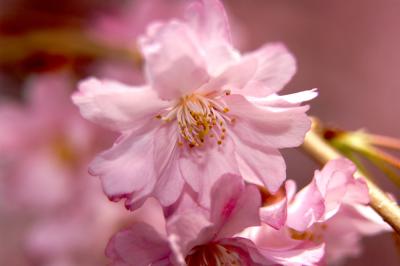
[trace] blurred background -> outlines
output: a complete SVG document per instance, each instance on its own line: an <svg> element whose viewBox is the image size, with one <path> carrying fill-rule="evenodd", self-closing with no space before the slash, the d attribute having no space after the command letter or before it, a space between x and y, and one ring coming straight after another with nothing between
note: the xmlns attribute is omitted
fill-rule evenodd
<svg viewBox="0 0 400 266"><path fill-rule="evenodd" d="M0 265L104 265L103 248L109 236L130 219L103 196L98 182L86 174L86 166L95 153L110 146L115 136L82 120L74 106L69 102L69 96L76 88L76 82L90 75L115 79L130 84L142 83L140 56L134 41L151 21L182 15L183 1L173 0L78 0L63 1L37 0L0 0L0 261ZM236 45L242 51L250 51L267 42L284 42L297 59L298 72L283 92L287 93L318 87L319 97L312 101L310 113L331 126L349 130L364 128L373 133L400 138L400 51L400 1L393 0L301 1L279 0L223 1L228 11ZM394 266L400 264L399 248L390 234L365 239L363 256L345 261L342 265L379 265ZM283 152L287 161L288 177L304 184L310 180L317 165L299 149L290 149ZM398 191L383 175L376 173L378 184L398 197ZM82 229L82 224L87 224L92 230Z"/></svg>

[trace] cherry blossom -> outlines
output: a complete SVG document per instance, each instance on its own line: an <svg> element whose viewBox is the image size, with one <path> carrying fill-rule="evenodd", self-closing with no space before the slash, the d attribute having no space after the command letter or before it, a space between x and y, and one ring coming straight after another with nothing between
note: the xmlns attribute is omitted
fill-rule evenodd
<svg viewBox="0 0 400 266"><path fill-rule="evenodd" d="M217 0L197 1L187 9L186 20L173 20L163 23L159 22L149 25L146 34L138 40L144 57L147 85L134 87L114 81L91 78L80 82L79 89L72 98L85 118L121 133L120 137L112 148L98 155L90 166L90 172L101 178L105 192L112 200L127 199L125 203L128 208L134 209L141 205L147 197L154 196L165 206L173 204L181 194L185 183L198 193L201 204L208 207L210 189L220 176L227 172L242 176L248 182L266 187L271 193L275 193L285 179L285 163L278 149L299 146L311 124L306 114L308 106L300 106L301 102L314 98L317 93L313 90L282 97L276 94L292 77L296 68L293 56L280 44L268 44L255 51L241 55L231 44L229 27L223 7Z"/></svg>
<svg viewBox="0 0 400 266"><path fill-rule="evenodd" d="M284 265L318 265L323 262L335 263L350 256L359 255L361 251L360 241L362 237L390 230L390 228L371 208L365 205L369 202L368 189L363 179L353 177L356 169L354 164L346 159L338 159L330 162L320 171L316 171L311 183L296 193L296 184L291 180L286 181L281 198L268 206L270 208L274 207L280 210L283 203L287 205L283 212L287 218L286 223L277 229L271 226L272 216L263 214L263 207L260 212L265 224L261 226L249 228L239 235L251 239L256 245L262 254Z"/></svg>
<svg viewBox="0 0 400 266"><path fill-rule="evenodd" d="M161 224L153 225L150 219L145 222L134 224L130 229L117 233L110 242L107 249L107 254L111 259L114 265L196 265L265 265L269 262L260 255L252 242L244 238L236 237L234 235L247 227L259 224L258 209L261 203L259 194L255 186L249 186L245 187L240 177L233 175L225 175L218 180L212 190L211 199L211 210L202 209L190 196L186 195L181 199L180 206L175 213Z"/></svg>

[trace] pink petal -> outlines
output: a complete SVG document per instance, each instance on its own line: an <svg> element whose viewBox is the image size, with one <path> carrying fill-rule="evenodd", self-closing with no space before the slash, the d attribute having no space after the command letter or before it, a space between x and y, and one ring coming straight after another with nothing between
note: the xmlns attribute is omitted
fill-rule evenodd
<svg viewBox="0 0 400 266"><path fill-rule="evenodd" d="M308 90L290 94L286 95L282 95L272 94L266 97L252 97L250 96L246 98L250 100L250 101L257 104L258 105L274 107L279 107L283 108L288 107L293 107L298 106L302 103L308 101L309 101L317 97L318 95L317 89L310 89L312 90Z"/></svg>
<svg viewBox="0 0 400 266"><path fill-rule="evenodd" d="M357 203L362 203L367 204L369 200L368 188L363 180L354 178L354 174L356 170L355 166L351 161L344 159L339 159L328 162L322 170L315 173L315 178L318 188L325 200L325 214L324 219L327 219L332 216L338 211L341 204L345 202L352 204Z"/></svg>
<svg viewBox="0 0 400 266"><path fill-rule="evenodd" d="M241 177L231 174L227 174L223 176L215 183L211 192L211 208L210 219L219 231L216 237L219 238L230 237L239 232L247 227L254 226L259 224L259 209L261 202L261 198L258 189L254 186L249 186L245 187Z"/></svg>
<svg viewBox="0 0 400 266"><path fill-rule="evenodd" d="M305 113L308 108L307 106L288 108L274 108L258 105L249 101L244 97L240 95L231 95L224 98L230 109L229 115L237 118L235 124L232 128L240 139L247 139L256 146L260 145L278 148L294 147L302 144L306 133L310 129L311 122Z"/></svg>
<svg viewBox="0 0 400 266"><path fill-rule="evenodd" d="M305 242L305 243L294 248L290 250L281 250L283 251L275 250L270 250L264 251L261 249L259 249L261 253L271 260L275 261L281 265L290 266L311 266L318 265L325 253L325 244L317 244L310 242Z"/></svg>
<svg viewBox="0 0 400 266"><path fill-rule="evenodd" d="M293 180L287 180L285 183L285 187L287 199L288 202L291 202L295 196L297 190L297 186L295 181Z"/></svg>
<svg viewBox="0 0 400 266"><path fill-rule="evenodd" d="M197 32L201 36L203 41L206 42L214 41L216 42L221 41L230 43L231 39L229 25L227 16L224 7L220 1L216 0L203 0L192 3L189 7L187 11L186 17L191 25Z"/></svg>
<svg viewBox="0 0 400 266"><path fill-rule="evenodd" d="M155 186L154 194L163 206L168 206L174 203L178 198L183 190L184 180L180 170L178 161L180 152L177 143L177 135L178 130L176 125L166 125L157 130L154 136L155 137L154 144L154 158L155 162L158 166L156 168L159 178Z"/></svg>
<svg viewBox="0 0 400 266"><path fill-rule="evenodd" d="M346 194L343 200L346 203L353 204L357 203L362 204L368 204L370 201L369 195L369 191L368 187L366 183L363 179L359 178L355 178L355 179L351 181L346 192Z"/></svg>
<svg viewBox="0 0 400 266"><path fill-rule="evenodd" d="M187 11L186 17L190 25L196 32L198 36L205 54L205 59L207 62L207 69L210 74L214 76L221 74L228 66L236 61L240 58L239 52L234 49L231 43L231 37L227 15L221 2L216 0L205 0L192 3L189 7Z"/></svg>
<svg viewBox="0 0 400 266"><path fill-rule="evenodd" d="M146 61L145 69L147 76L152 88L156 90L161 98L166 99L176 99L185 94L197 89L209 79L204 60L203 60L197 38L193 32L183 23L174 20L167 24L153 24L148 28L147 35L142 37L139 41L144 56Z"/></svg>
<svg viewBox="0 0 400 266"><path fill-rule="evenodd" d="M74 93L72 97L73 102L80 108L81 113L85 118L116 131L122 131L136 127L155 117L160 110L166 107L168 103L164 102L158 98L154 91L146 87L130 87L114 81L101 81L94 78L90 78L79 83L79 92Z"/></svg>
<svg viewBox="0 0 400 266"><path fill-rule="evenodd" d="M296 70L296 65L295 60L291 53L286 48L284 45L278 43L276 44L267 44L254 52L243 55L243 60L249 57L257 59L258 63L258 67L256 72L252 79L245 87L240 90L234 90L234 93L238 93L249 96L266 96L281 90L292 77Z"/></svg>
<svg viewBox="0 0 400 266"><path fill-rule="evenodd" d="M265 186L271 193L275 193L280 187L286 178L286 166L283 158L279 151L275 149L261 146L257 146L247 142L245 139L240 139L236 136L232 136L235 143L235 149L234 154L241 174L246 181L258 185Z"/></svg>
<svg viewBox="0 0 400 266"><path fill-rule="evenodd" d="M102 181L103 188L106 194L113 200L117 200L121 198L126 197L130 199L129 205L135 202L143 201L143 197L145 197L151 193L156 182L156 169L148 163L154 162L154 129L150 131L145 128L136 132L132 132L126 136L109 150L102 153L90 164L90 171L92 175L100 176Z"/></svg>
<svg viewBox="0 0 400 266"><path fill-rule="evenodd" d="M193 211L189 211L174 215L170 218L167 225L167 229L170 241L174 243L171 245L176 245L175 252L177 257L185 257L188 252L195 246L207 243L212 240L214 230L209 230L213 228L212 223L207 219L201 213L197 213Z"/></svg>
<svg viewBox="0 0 400 266"><path fill-rule="evenodd" d="M252 66L246 65L252 68L250 69L246 69L242 67L241 70L244 77L238 76L232 77L238 80L248 80L245 74L251 72L252 76L257 66L257 65L254 58L250 58L249 60L241 60L239 51L235 50L229 43L209 43L207 47L204 47L206 55L207 67L208 73L212 76L216 77L222 74L226 71L231 67L237 65L243 65L240 61L248 62L254 60L254 64ZM240 67L236 67L237 69ZM241 88L241 86L237 88ZM233 73L233 71L230 72Z"/></svg>
<svg viewBox="0 0 400 266"><path fill-rule="evenodd" d="M315 180L313 180L310 184L305 187L299 192L296 195L292 202L291 202L288 210L287 225L292 228L298 231L302 232L309 228L323 216L325 209L325 203L324 199L319 190Z"/></svg>
<svg viewBox="0 0 400 266"><path fill-rule="evenodd" d="M132 222L138 223L139 222L145 223L149 225L156 231L161 235L167 235L166 230L166 219L164 215L163 207L160 205L159 201L152 197L147 199L143 205L138 209L132 212L132 215L128 214L132 218ZM120 210L124 212L124 215L127 215L126 210ZM111 203L114 210L115 205Z"/></svg>
<svg viewBox="0 0 400 266"><path fill-rule="evenodd" d="M160 202L164 206L169 206L176 202L180 195L183 189L184 181L181 173L179 167L179 165L176 158L172 157L169 162L169 164L157 182L153 194Z"/></svg>
<svg viewBox="0 0 400 266"><path fill-rule="evenodd" d="M120 263L123 265L147 266L154 263L164 260L170 255L170 249L167 240L156 232L152 227L144 223L135 223L130 230L122 231L116 234L110 241L107 247L106 254L113 262Z"/></svg>
<svg viewBox="0 0 400 266"><path fill-rule="evenodd" d="M192 188L194 190L199 193L199 203L206 207L210 207L210 197L211 189L215 182L224 174L228 172L235 174L239 173L234 157L234 145L229 138L224 141L222 145L213 144L213 146L208 146L201 150L196 150L202 148L197 148L184 150L179 161L181 172L186 181Z"/></svg>
<svg viewBox="0 0 400 266"><path fill-rule="evenodd" d="M166 216L168 217L172 215L184 215L188 213L194 212L202 215L205 217L209 217L209 209L207 208L202 207L196 200L197 198L197 194L190 190L186 187L185 191L180 198L176 205L168 209L168 212L166 212Z"/></svg>
<svg viewBox="0 0 400 266"><path fill-rule="evenodd" d="M221 73L214 78L213 78L207 83L202 86L198 91L205 94L210 92L217 91L224 89L230 90L234 88L239 89L245 86L249 81L254 74L256 70L257 64L256 60L253 58L247 58L249 59L239 61L233 64L228 67Z"/></svg>
<svg viewBox="0 0 400 266"><path fill-rule="evenodd" d="M270 205L260 207L260 218L262 222L276 229L280 229L285 224L287 217L287 200L286 196L280 200Z"/></svg>
<svg viewBox="0 0 400 266"><path fill-rule="evenodd" d="M280 230L276 230L270 227L264 225L260 227L253 227L246 230L243 234L254 242L260 253L266 258L275 262L275 264L284 265L291 265L295 266L302 265L316 265L322 258L324 254L324 245L314 243L309 241L298 240L292 239L286 227Z"/></svg>

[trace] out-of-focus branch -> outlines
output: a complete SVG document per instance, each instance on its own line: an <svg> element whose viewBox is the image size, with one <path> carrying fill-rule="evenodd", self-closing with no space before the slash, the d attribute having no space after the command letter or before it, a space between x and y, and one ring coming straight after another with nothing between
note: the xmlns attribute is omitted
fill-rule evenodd
<svg viewBox="0 0 400 266"><path fill-rule="evenodd" d="M381 190L368 176L358 170L356 175L363 178L366 182L369 188L370 202L370 206L393 228L400 235L400 209L396 202L389 198L386 193ZM303 146L304 150L319 163L324 164L330 160L343 157L338 151L327 143L319 133L318 130L317 120L314 120L311 130L307 134Z"/></svg>
<svg viewBox="0 0 400 266"><path fill-rule="evenodd" d="M134 48L130 49L112 47L88 37L85 33L77 30L69 29L53 29L51 30L39 30L19 35L3 36L0 39L0 63L5 63L20 60L34 51L43 51L51 53L62 54L68 56L75 56L79 55L88 56L99 58L113 58L130 60L139 65L141 60L139 53Z"/></svg>

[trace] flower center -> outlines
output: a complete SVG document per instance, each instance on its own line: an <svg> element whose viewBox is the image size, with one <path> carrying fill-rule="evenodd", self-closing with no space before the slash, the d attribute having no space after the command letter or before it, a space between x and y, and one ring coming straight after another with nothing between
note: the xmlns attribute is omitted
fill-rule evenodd
<svg viewBox="0 0 400 266"><path fill-rule="evenodd" d="M214 94L205 95L194 94L183 96L175 106L166 111L165 115L158 115L157 118L167 122L174 121L176 120L178 124L180 134L178 140L179 146L183 146L186 143L190 148L202 146L205 142L206 138L215 139L218 145L221 145L226 136L226 123L234 123L235 119L228 116L229 109L223 99L221 94L217 95ZM224 91L224 95L229 95L230 91Z"/></svg>
<svg viewBox="0 0 400 266"><path fill-rule="evenodd" d="M185 259L187 265L190 266L233 266L237 266L246 265L242 260L240 255L234 250L230 249L229 247L218 244L213 243L213 244L198 246L192 249L190 253Z"/></svg>

